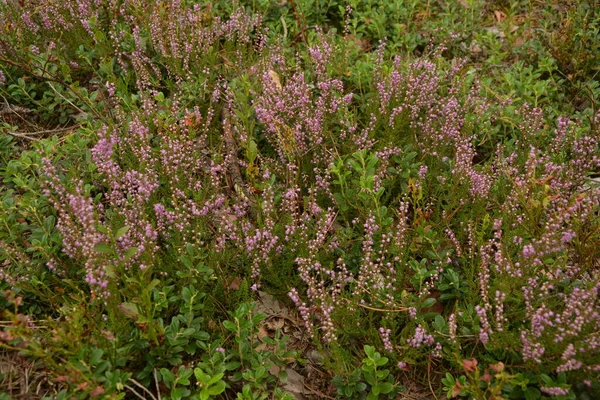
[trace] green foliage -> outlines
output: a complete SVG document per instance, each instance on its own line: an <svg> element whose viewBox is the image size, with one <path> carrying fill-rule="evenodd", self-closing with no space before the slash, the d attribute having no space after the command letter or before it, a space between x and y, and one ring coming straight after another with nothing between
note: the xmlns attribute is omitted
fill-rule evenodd
<svg viewBox="0 0 600 400"><path fill-rule="evenodd" d="M395 398L401 392L405 390L404 387L395 383L394 378L389 369L383 369L388 363L388 358L384 357L371 346L365 345L364 350L367 357L363 359L360 369L356 369L345 375L339 375L333 378L332 382L336 385L339 398L358 399L364 399Z"/></svg>

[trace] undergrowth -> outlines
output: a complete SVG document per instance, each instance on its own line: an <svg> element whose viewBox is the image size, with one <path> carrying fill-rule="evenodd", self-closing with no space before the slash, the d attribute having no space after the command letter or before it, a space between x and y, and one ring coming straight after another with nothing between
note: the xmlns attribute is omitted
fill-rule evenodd
<svg viewBox="0 0 600 400"><path fill-rule="evenodd" d="M362 399L397 398L412 390L426 390L436 397L593 399L599 395L600 188L596 177L600 171L598 95L599 21L593 2L465 1L237 1L233 2L64 0L40 3L0 1L0 176L0 254L3 320L0 347L49 376L33 393L3 374L4 398L23 395L51 398L185 398L292 399L294 394ZM298 385L311 368L321 371L321 379ZM263 308L271 295L278 301L275 313Z"/></svg>

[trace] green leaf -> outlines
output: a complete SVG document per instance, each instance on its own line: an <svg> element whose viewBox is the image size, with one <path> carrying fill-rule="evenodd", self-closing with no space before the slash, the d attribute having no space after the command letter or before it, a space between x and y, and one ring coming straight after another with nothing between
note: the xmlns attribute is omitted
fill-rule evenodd
<svg viewBox="0 0 600 400"><path fill-rule="evenodd" d="M167 369L165 368L161 368L160 373L163 379L163 381L166 385L167 387L171 387L174 382L175 378L173 373Z"/></svg>
<svg viewBox="0 0 600 400"><path fill-rule="evenodd" d="M208 400L210 397L210 393L209 395L208 390L209 389L203 388L200 393L200 399L203 400Z"/></svg>
<svg viewBox="0 0 600 400"><path fill-rule="evenodd" d="M262 379L267 374L266 369L264 366L259 366L255 371L255 379L258 380Z"/></svg>
<svg viewBox="0 0 600 400"><path fill-rule="evenodd" d="M129 226L125 226L123 227L118 229L115 234L115 239L119 239L120 238L127 233L130 228Z"/></svg>
<svg viewBox="0 0 600 400"><path fill-rule="evenodd" d="M130 247L132 248L128 248L124 253L124 255L125 261L126 261L130 259L139 251L139 248L137 247Z"/></svg>
<svg viewBox="0 0 600 400"><path fill-rule="evenodd" d="M258 154L258 151L256 142L252 139L250 139L248 143L247 154L248 160L250 164L253 164Z"/></svg>
<svg viewBox="0 0 600 400"><path fill-rule="evenodd" d="M155 287L159 285L161 281L159 279L155 279L151 281L146 288L146 289L148 292L152 291Z"/></svg>
<svg viewBox="0 0 600 400"><path fill-rule="evenodd" d="M370 358L374 358L374 354L375 352L374 347L367 345L365 345L364 348L365 354Z"/></svg>
<svg viewBox="0 0 600 400"><path fill-rule="evenodd" d="M383 382L385 383L381 383L377 386L379 387L380 393L384 394L388 394L389 393L393 390L393 386L392 384L388 382Z"/></svg>
<svg viewBox="0 0 600 400"><path fill-rule="evenodd" d="M51 215L47 217L44 222L44 226L47 231L50 232L52 231L55 225L55 217L52 215Z"/></svg>
<svg viewBox="0 0 600 400"><path fill-rule="evenodd" d="M287 382L288 378L288 374L286 370L285 369L281 369L278 375L278 377L281 383L284 384Z"/></svg>
<svg viewBox="0 0 600 400"><path fill-rule="evenodd" d="M91 353L89 361L90 366L95 366L99 364L101 360L104 353L105 352L101 349L95 348Z"/></svg>
<svg viewBox="0 0 600 400"><path fill-rule="evenodd" d="M228 371L230 371L238 369L241 365L241 363L236 361L233 361L226 364L225 365L225 369Z"/></svg>
<svg viewBox="0 0 600 400"><path fill-rule="evenodd" d="M225 381L219 381L213 386L208 389L208 394L214 396L221 394L225 390L226 386L226 385Z"/></svg>
<svg viewBox="0 0 600 400"><path fill-rule="evenodd" d="M119 305L119 309L128 317L133 319L136 320L139 318L139 314L140 314L137 304L129 302L124 302Z"/></svg>
<svg viewBox="0 0 600 400"><path fill-rule="evenodd" d="M171 399L181 399L188 396L191 393L189 389L185 388L177 387L179 388L173 388L170 393Z"/></svg>
<svg viewBox="0 0 600 400"><path fill-rule="evenodd" d="M371 388L371 394L378 395L382 392L381 391L379 385L376 385Z"/></svg>
<svg viewBox="0 0 600 400"><path fill-rule="evenodd" d="M201 368L195 368L194 371L194 375L196 379L200 382L204 384L207 384L210 378Z"/></svg>
<svg viewBox="0 0 600 400"><path fill-rule="evenodd" d="M99 252L97 253L109 254L113 253L113 249L106 243L102 242L97 244L94 246L94 251Z"/></svg>
<svg viewBox="0 0 600 400"><path fill-rule="evenodd" d="M379 359L376 362L376 363L378 366L382 366L386 364L387 364L388 360L388 358L387 357L383 357Z"/></svg>
<svg viewBox="0 0 600 400"><path fill-rule="evenodd" d="M442 316L438 314L439 315L436 315L433 323L432 324L435 329L439 332L443 332L445 330L446 324L446 323L443 317Z"/></svg>
<svg viewBox="0 0 600 400"><path fill-rule="evenodd" d="M525 399L528 400L536 400L540 398L541 396L541 392L536 388L532 387L528 387L524 394L525 394Z"/></svg>
<svg viewBox="0 0 600 400"><path fill-rule="evenodd" d="M223 326L228 330L232 332L236 332L237 328L235 324L235 323L231 322L233 321L225 320L227 321L223 321Z"/></svg>
<svg viewBox="0 0 600 400"><path fill-rule="evenodd" d="M429 308L433 306L436 302L436 299L434 298L428 298L423 302L421 307L424 308Z"/></svg>
<svg viewBox="0 0 600 400"><path fill-rule="evenodd" d="M221 372L215 375L209 380L208 384L211 385L216 383L223 378L224 374L225 373Z"/></svg>

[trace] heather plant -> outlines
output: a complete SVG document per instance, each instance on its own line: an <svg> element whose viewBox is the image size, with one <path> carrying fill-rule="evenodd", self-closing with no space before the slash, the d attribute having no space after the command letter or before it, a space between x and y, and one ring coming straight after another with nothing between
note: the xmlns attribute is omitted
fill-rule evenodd
<svg viewBox="0 0 600 400"><path fill-rule="evenodd" d="M555 103L567 95L558 76L565 60L526 58L500 73L488 71L494 60L504 60L507 43L492 44L491 34L466 33L501 5L464 1L458 10L433 2L399 2L396 6L361 2L285 2L277 7L267 2L161 2L151 9L145 2L63 1L40 7L1 2L0 85L10 116L2 127L0 260L5 301L2 347L25 354L51 370L59 398L146 396L176 398L286 398L287 367L300 369L304 361L280 332L264 335L265 316L253 311L250 299L269 291L294 310L286 317L302 330L303 346L318 346L340 398L393 398L409 377L426 381L438 370L442 382L430 390L475 398L528 398L593 396L598 386L598 262L599 187L590 177L600 169L597 92L591 82L587 107L572 115L573 108ZM516 40L512 24L524 7L520 3L495 16L509 40ZM479 39L491 54L480 70L464 44ZM418 32L437 21L446 22L423 37ZM583 86L591 68L587 69L576 77Z"/></svg>

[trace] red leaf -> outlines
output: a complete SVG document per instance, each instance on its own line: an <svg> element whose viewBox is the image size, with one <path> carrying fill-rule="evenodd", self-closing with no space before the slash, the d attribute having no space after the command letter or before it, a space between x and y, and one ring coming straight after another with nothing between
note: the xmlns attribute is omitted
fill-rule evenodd
<svg viewBox="0 0 600 400"><path fill-rule="evenodd" d="M468 372L474 372L478 369L477 368L478 363L476 359L471 359L473 360L463 360L463 368Z"/></svg>

